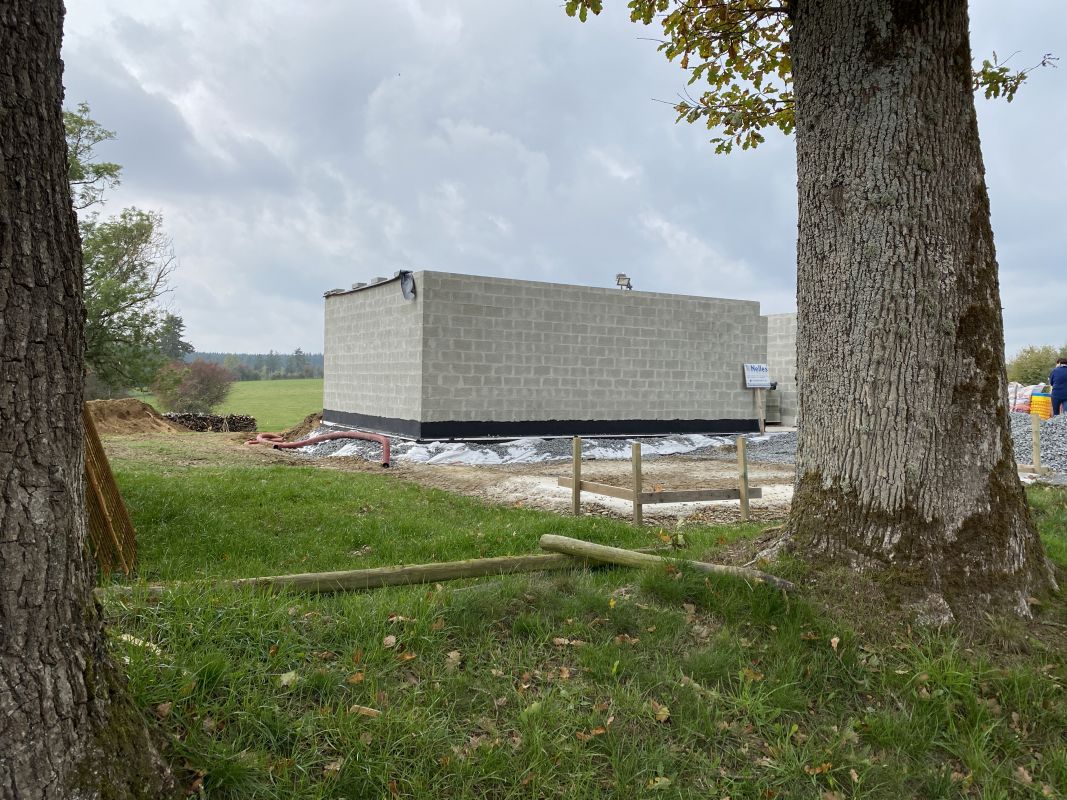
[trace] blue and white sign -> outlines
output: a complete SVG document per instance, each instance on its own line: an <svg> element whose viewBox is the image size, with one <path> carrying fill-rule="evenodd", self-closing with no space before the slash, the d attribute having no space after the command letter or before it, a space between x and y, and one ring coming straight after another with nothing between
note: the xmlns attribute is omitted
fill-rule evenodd
<svg viewBox="0 0 1067 800"><path fill-rule="evenodd" d="M768 365L764 364L749 364L744 364L745 387L751 389L758 388L769 389L771 384Z"/></svg>

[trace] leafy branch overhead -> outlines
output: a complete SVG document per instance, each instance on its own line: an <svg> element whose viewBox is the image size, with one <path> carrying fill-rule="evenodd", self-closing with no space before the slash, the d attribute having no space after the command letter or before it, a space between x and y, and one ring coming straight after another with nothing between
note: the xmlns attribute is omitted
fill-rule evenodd
<svg viewBox="0 0 1067 800"><path fill-rule="evenodd" d="M686 91L674 106L678 121L702 122L715 134L711 140L717 153L729 153L736 145L747 150L765 142L764 129L775 128L789 135L795 128L795 101L792 85L789 0L629 0L631 20L647 25L660 24L663 36L658 47L669 61L676 62L690 74ZM986 60L974 72L974 90L983 90L987 98L1003 98L1010 102L1034 68L1053 66L1056 59L1047 53L1035 67L1013 71L994 54L992 60ZM565 11L585 22L590 12L597 16L603 9L603 0L566 0Z"/></svg>

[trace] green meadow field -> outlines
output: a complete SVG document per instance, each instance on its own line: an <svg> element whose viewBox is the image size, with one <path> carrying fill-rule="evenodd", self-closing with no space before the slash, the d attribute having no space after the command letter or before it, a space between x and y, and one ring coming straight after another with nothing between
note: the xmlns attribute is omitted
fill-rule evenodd
<svg viewBox="0 0 1067 800"><path fill-rule="evenodd" d="M323 390L323 379L319 378L264 381L246 381L234 382L227 400L214 411L220 414L247 414L256 418L259 431L278 432L294 426L310 414L322 410ZM155 397L151 393L137 396L160 410Z"/></svg>

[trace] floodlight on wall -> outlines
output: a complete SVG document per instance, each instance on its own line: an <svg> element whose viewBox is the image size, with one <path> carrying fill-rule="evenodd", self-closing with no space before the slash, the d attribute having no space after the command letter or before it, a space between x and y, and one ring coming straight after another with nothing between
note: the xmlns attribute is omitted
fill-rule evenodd
<svg viewBox="0 0 1067 800"><path fill-rule="evenodd" d="M620 273L616 277L616 283L619 288L627 290L632 290L632 286L631 279L624 274Z"/></svg>

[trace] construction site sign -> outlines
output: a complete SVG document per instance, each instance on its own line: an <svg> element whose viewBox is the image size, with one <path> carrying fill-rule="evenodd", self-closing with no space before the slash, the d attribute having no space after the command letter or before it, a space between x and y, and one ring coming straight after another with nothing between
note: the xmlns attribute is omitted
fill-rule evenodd
<svg viewBox="0 0 1067 800"><path fill-rule="evenodd" d="M764 364L754 364L744 363L745 387L751 389L769 389L771 385L768 365Z"/></svg>

